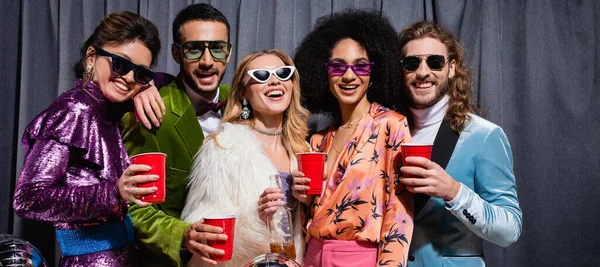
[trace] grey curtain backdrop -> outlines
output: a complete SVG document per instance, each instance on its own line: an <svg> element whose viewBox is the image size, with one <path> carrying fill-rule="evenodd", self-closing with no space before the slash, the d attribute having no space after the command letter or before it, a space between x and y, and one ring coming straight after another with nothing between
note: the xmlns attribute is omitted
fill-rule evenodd
<svg viewBox="0 0 600 267"><path fill-rule="evenodd" d="M597 193L600 188L600 68L600 0L501 0L328 0L324 1L276 0L171 1L149 0L130 1L116 0L69 0L23 1L1 0L0 19L2 34L0 41L0 79L2 83L0 113L0 149L4 155L0 165L0 233L13 233L33 242L51 264L57 260L53 229L47 224L25 221L14 215L11 205L15 182L21 168L24 152L19 143L24 128L31 119L46 107L61 93L71 88L75 80L70 68L77 59L80 46L104 15L112 12L127 10L139 13L154 22L160 31L163 46L156 70L176 74L179 68L170 57L171 23L178 11L193 2L208 2L222 11L231 23L233 57L224 81L230 83L237 62L248 52L270 48L279 48L292 55L297 45L313 26L317 18L347 8L378 10L388 16L398 30L417 20L435 20L451 29L466 45L469 62L476 77L476 89L473 96L486 113L486 118L503 127L511 141L520 204L523 211L523 233L519 241L506 249L486 244L486 256L489 266L600 266L600 234L598 230L600 215L600 198Z"/></svg>

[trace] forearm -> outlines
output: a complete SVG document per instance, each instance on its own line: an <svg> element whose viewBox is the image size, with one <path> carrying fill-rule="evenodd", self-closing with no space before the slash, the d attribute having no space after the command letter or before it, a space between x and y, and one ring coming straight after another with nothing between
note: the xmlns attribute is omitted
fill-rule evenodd
<svg viewBox="0 0 600 267"><path fill-rule="evenodd" d="M68 164L73 161L70 157L69 147L52 139L36 141L26 156L15 192L14 203L15 212L20 216L25 218L55 222L68 222L87 221L91 219L110 216L121 217L122 213L116 182L104 178L94 177L84 177L99 180L97 183L83 186L67 185L64 180L68 169L72 167ZM79 174L97 175L95 171L79 171Z"/></svg>
<svg viewBox="0 0 600 267"><path fill-rule="evenodd" d="M515 242L520 237L522 224L522 214L517 197L515 176L513 170L511 149L506 136L500 128L494 128L486 136L476 161L473 190L462 183L457 197L445 206L472 231L482 238L498 245L506 247Z"/></svg>
<svg viewBox="0 0 600 267"><path fill-rule="evenodd" d="M182 247L184 232L191 224L174 217L170 216L162 211L152 206L144 207L140 207L136 205L132 205L129 210L133 220L136 233L136 237L140 244L153 252L166 255L173 263L177 263L181 261L180 256L180 251Z"/></svg>
<svg viewBox="0 0 600 267"><path fill-rule="evenodd" d="M516 206L508 204L502 205L495 205L482 198L472 190L463 184L462 185L456 198L446 203L446 207L452 214L466 225L469 229L482 238L486 240L501 246L506 247L517 241L521 233L521 210Z"/></svg>

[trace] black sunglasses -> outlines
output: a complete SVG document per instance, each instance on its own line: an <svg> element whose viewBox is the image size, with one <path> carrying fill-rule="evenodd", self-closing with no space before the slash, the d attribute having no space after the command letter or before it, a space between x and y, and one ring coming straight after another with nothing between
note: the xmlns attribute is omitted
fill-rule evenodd
<svg viewBox="0 0 600 267"><path fill-rule="evenodd" d="M401 66L407 71L414 71L418 69L423 59L425 60L429 69L434 71L438 71L442 70L447 62L446 58L441 55L416 55L404 57L401 61Z"/></svg>
<svg viewBox="0 0 600 267"><path fill-rule="evenodd" d="M271 77L271 75L275 75L279 80L284 81L289 80L292 76L295 70L295 66L282 66L272 70L266 69L256 69L248 70L247 73L251 77L258 82L263 83L268 82Z"/></svg>
<svg viewBox="0 0 600 267"><path fill-rule="evenodd" d="M111 66L112 72L116 73L119 75L123 76L127 75L130 71L134 70L134 80L142 85L146 85L153 80L156 75L155 73L144 67L137 65L126 59L122 57L108 52L100 48L94 47L98 55L104 56L111 57Z"/></svg>
<svg viewBox="0 0 600 267"><path fill-rule="evenodd" d="M197 60L201 58L207 47L212 57L215 61L220 60L225 60L229 56L231 48L231 43L223 41L189 41L182 44L174 44L180 47L183 51L184 57L189 60Z"/></svg>

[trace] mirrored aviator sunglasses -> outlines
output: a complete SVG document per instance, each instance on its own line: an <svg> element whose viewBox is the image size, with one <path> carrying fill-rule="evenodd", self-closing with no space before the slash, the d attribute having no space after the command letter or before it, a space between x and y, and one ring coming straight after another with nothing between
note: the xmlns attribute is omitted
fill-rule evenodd
<svg viewBox="0 0 600 267"><path fill-rule="evenodd" d="M155 73L145 67L139 66L126 59L122 57L108 52L102 49L94 47L98 55L104 56L111 57L111 71L121 76L127 75L130 71L134 70L134 80L142 85L146 85L153 80L156 75Z"/></svg>
<svg viewBox="0 0 600 267"><path fill-rule="evenodd" d="M275 75L279 80L284 81L289 80L292 76L295 70L295 66L284 66L271 70L267 69L256 69L248 70L246 73L256 81L260 83L264 83L268 82L271 77L271 75Z"/></svg>
<svg viewBox="0 0 600 267"><path fill-rule="evenodd" d="M182 48L183 52L185 58L189 60L197 60L202 58L207 47L214 61L215 60L225 60L229 56L231 48L231 43L223 41L189 41L177 46L179 46Z"/></svg>
<svg viewBox="0 0 600 267"><path fill-rule="evenodd" d="M438 71L442 70L447 62L445 57L441 55L417 55L413 56L409 56L405 57L401 60L401 64L403 68L407 71L414 71L418 69L421 63L423 58L425 58L425 61L429 69L433 71Z"/></svg>

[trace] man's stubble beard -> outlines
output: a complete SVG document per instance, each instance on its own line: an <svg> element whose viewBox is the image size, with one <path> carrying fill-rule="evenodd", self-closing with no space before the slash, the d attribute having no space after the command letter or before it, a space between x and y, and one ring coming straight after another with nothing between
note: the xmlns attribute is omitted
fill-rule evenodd
<svg viewBox="0 0 600 267"><path fill-rule="evenodd" d="M415 93L409 92L410 104L411 107L417 107L415 106L419 104L420 108L427 108L437 103L448 93L450 85L449 83L450 81L451 80L447 79L446 80L443 84L443 86L438 87L438 90L436 90L434 97L432 100L425 102L420 102L416 100L419 98L415 97Z"/></svg>
<svg viewBox="0 0 600 267"><path fill-rule="evenodd" d="M215 93L221 82L224 77L225 72L224 74L220 76L218 81L214 87L215 88L210 88L210 90L202 90L198 84L194 76L190 76L185 74L183 75L183 79L184 81L190 89L199 95L203 97L208 99L207 95Z"/></svg>

